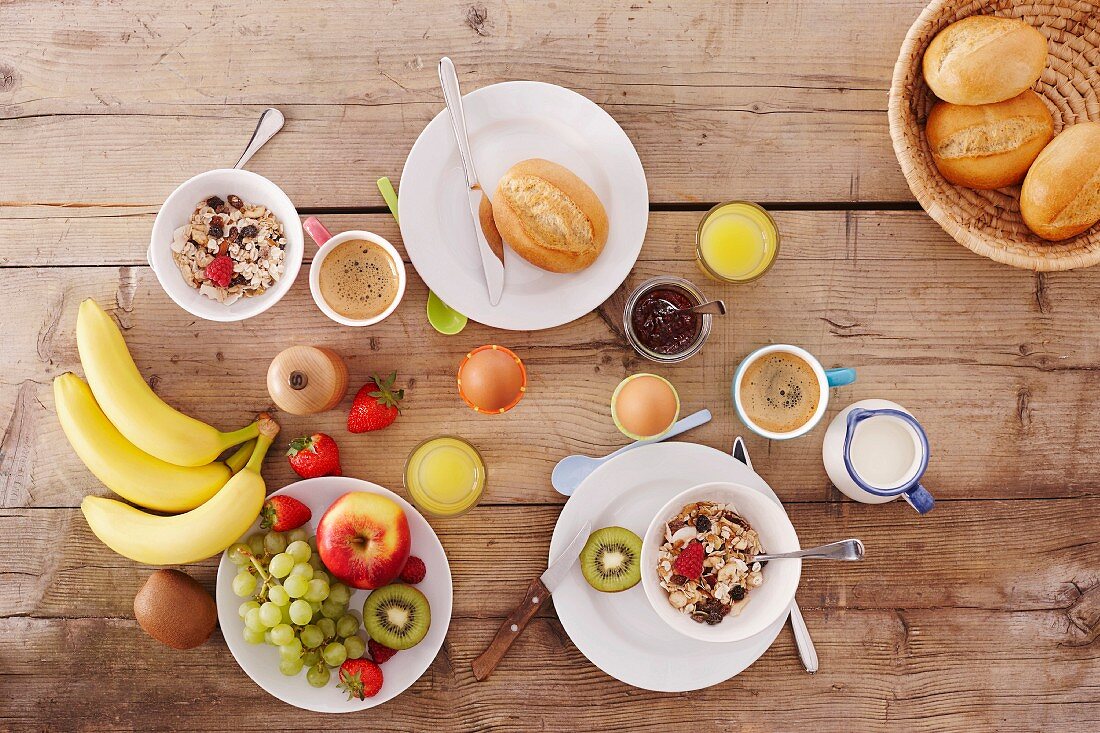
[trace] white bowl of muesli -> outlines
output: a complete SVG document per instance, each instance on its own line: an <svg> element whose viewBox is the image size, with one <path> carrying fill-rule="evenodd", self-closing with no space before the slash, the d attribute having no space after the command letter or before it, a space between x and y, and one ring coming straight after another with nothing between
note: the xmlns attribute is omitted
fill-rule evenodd
<svg viewBox="0 0 1100 733"><path fill-rule="evenodd" d="M187 312L207 320L223 322L240 321L268 310L289 290L300 269L304 247L302 225L296 209L285 193L269 179L244 169L218 169L202 173L182 183L166 200L154 221L148 253L149 263L168 296Z"/></svg>
<svg viewBox="0 0 1100 733"><path fill-rule="evenodd" d="M801 560L776 560L766 564L754 561L755 554L800 550L798 537L784 509L757 489L734 483L706 483L681 492L659 510L645 534L641 553L642 584L648 600L658 616L676 631L699 640L724 643L741 641L764 631L788 612L800 579Z"/></svg>

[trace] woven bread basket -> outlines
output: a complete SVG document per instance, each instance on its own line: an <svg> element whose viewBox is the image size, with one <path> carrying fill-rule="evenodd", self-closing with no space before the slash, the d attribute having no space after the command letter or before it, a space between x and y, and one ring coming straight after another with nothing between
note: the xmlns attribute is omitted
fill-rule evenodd
<svg viewBox="0 0 1100 733"><path fill-rule="evenodd" d="M936 99L923 79L921 68L924 52L934 36L948 25L967 16L983 14L1022 19L1041 31L1049 42L1048 64L1034 90L1043 97L1054 118L1056 132L1080 121L1100 121L1100 0L1055 0L1051 2L1027 2L1008 0L935 0L924 10L906 35L893 75L889 99L889 121L894 150L912 192L928 214L956 240L976 253L1008 265L1039 271L1055 271L1090 266L1100 262L1100 223L1071 239L1051 243L1032 234L1023 223L1019 207L1019 186L985 191L956 186L946 181L935 167L924 132L925 120Z"/></svg>

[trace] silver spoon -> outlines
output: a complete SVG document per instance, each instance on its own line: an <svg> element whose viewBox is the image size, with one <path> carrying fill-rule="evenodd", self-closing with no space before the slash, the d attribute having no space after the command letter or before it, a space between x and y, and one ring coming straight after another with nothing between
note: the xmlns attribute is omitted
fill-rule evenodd
<svg viewBox="0 0 1100 733"><path fill-rule="evenodd" d="M820 546L792 552L771 554L758 554L753 558L753 562L759 562L782 559L830 559L850 561L857 561L864 558L864 544L858 539L847 539Z"/></svg>
<svg viewBox="0 0 1100 733"><path fill-rule="evenodd" d="M285 121L284 115L278 110L274 108L267 108L261 115L251 138L238 162L233 167L240 170L256 152L265 144L282 128Z"/></svg>
<svg viewBox="0 0 1100 733"><path fill-rule="evenodd" d="M672 313L683 312L690 312L698 314L725 315L727 311L723 300L712 300L687 309L675 309Z"/></svg>

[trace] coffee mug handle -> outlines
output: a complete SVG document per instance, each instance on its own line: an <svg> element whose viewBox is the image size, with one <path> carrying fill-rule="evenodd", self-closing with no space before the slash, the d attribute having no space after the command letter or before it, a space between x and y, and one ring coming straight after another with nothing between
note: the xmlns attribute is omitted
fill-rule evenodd
<svg viewBox="0 0 1100 733"><path fill-rule="evenodd" d="M934 498L930 492L920 484L918 484L901 495L919 514L923 515L932 510L935 504Z"/></svg>
<svg viewBox="0 0 1100 733"><path fill-rule="evenodd" d="M316 217L311 216L304 220L302 224L303 228L315 242L318 247L322 247L328 240L332 238L332 234L327 229Z"/></svg>
<svg viewBox="0 0 1100 733"><path fill-rule="evenodd" d="M835 369L829 369L825 370L827 380L829 388L844 386L852 383L856 381L856 370L849 368L839 368Z"/></svg>

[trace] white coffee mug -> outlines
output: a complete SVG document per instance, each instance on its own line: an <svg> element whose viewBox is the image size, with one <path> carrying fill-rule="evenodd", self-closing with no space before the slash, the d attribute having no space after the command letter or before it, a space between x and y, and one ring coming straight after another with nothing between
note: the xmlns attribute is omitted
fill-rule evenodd
<svg viewBox="0 0 1100 733"><path fill-rule="evenodd" d="M320 310L331 319L344 325L360 327L376 324L388 316L396 309L402 298L405 291L407 278L406 269L399 253L386 239L373 233L360 230L350 230L334 235L315 217L309 217L302 224L303 228L319 247L310 267L309 282L312 296ZM324 299L320 290L320 268L325 258L334 248L343 243L351 240L364 240L377 245L383 249L394 262L398 277L398 285L396 294L393 300L385 310L375 316L365 319L352 319L337 313Z"/></svg>
<svg viewBox="0 0 1100 733"><path fill-rule="evenodd" d="M830 388L850 384L856 380L856 370L848 368L825 369L817 359L804 349L791 345L777 344L758 349L749 354L738 367L734 375L731 386L731 393L736 412L744 424L751 430L761 436L773 440L786 440L801 436L809 432L818 424L825 414L828 402ZM816 410L807 422L792 431L781 433L770 431L757 425L746 413L740 395L742 381L747 367L762 357L774 353L786 353L795 356L808 364L816 376L820 392Z"/></svg>

